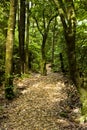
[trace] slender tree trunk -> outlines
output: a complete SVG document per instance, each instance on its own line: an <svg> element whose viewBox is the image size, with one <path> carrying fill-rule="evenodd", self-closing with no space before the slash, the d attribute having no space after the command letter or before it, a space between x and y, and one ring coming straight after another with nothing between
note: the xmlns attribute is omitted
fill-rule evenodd
<svg viewBox="0 0 87 130"><path fill-rule="evenodd" d="M41 73L42 75L46 75L47 73L46 66L46 62L45 49L46 42L47 38L47 34L45 33L43 36L42 44L41 49L42 56L41 63Z"/></svg>
<svg viewBox="0 0 87 130"><path fill-rule="evenodd" d="M51 64L53 68L54 64L54 49L55 45L53 44L55 44L54 40L55 42L55 38L54 35L55 37L55 32L53 32L53 36L52 43L52 60Z"/></svg>
<svg viewBox="0 0 87 130"><path fill-rule="evenodd" d="M20 13L19 26L19 48L20 62L20 74L23 73L24 73L24 69L25 59L25 52L24 48L25 40L25 0L20 0Z"/></svg>
<svg viewBox="0 0 87 130"><path fill-rule="evenodd" d="M56 23L55 25L56 21L56 17L55 19L55 24L54 22L53 32L52 45L52 63L51 61L52 68L54 65L54 50L55 38L55 29Z"/></svg>
<svg viewBox="0 0 87 130"><path fill-rule="evenodd" d="M5 67L5 97L9 99L12 99L14 95L13 88L13 77L12 73L13 69L12 71L13 61L13 50L14 36L15 28L16 14L16 5L17 1L15 0L10 0L10 12L8 22L8 29L7 33L6 48L6 52Z"/></svg>
<svg viewBox="0 0 87 130"><path fill-rule="evenodd" d="M27 14L26 20L27 24L26 22L26 42L25 55L25 73L28 73L29 69L29 47L28 49L29 43L29 2L27 1L26 16Z"/></svg>
<svg viewBox="0 0 87 130"><path fill-rule="evenodd" d="M61 66L61 70L64 74L65 71L64 68L63 57L61 52L60 55L60 60Z"/></svg>

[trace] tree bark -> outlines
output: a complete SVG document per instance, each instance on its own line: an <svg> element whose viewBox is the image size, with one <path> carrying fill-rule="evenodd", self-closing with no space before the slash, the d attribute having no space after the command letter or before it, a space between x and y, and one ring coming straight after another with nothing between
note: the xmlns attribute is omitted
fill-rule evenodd
<svg viewBox="0 0 87 130"><path fill-rule="evenodd" d="M61 52L60 55L60 60L61 66L61 70L64 74L65 71L64 68L63 57Z"/></svg>
<svg viewBox="0 0 87 130"><path fill-rule="evenodd" d="M59 14L61 19L64 31L65 40L66 40L67 51L68 61L69 65L70 77L73 82L77 87L78 88L80 87L79 84L80 86L79 81L79 73L77 67L76 59L75 48L75 44L76 28L76 18L74 8L73 0L68 0L70 1L66 0L64 1L54 0L55 4L57 5Z"/></svg>
<svg viewBox="0 0 87 130"><path fill-rule="evenodd" d="M79 75L79 72L77 66L76 59L75 48L75 44L76 28L76 20L74 8L73 0L68 0L70 1L66 0L64 1L54 0L55 4L57 5L59 14L63 25L64 31L66 42L67 47L67 51L69 66L70 76L74 84L75 84L80 95L80 100L82 104L81 110L82 114L81 122L84 123L82 122L87 121L87 86L84 86L82 83L82 81ZM64 5L65 4L68 6L64 7ZM66 3L63 3L64 2Z"/></svg>
<svg viewBox="0 0 87 130"><path fill-rule="evenodd" d="M10 12L8 22L7 38L6 43L6 50L5 65L5 97L9 99L12 99L14 97L13 86L13 77L12 73L13 69L12 71L13 63L13 50L14 36L15 28L16 14L16 5L17 1L15 0L10 0Z"/></svg>
<svg viewBox="0 0 87 130"><path fill-rule="evenodd" d="M24 73L24 69L25 59L25 52L24 48L25 40L25 0L20 0L20 11L19 16L20 14L19 25L19 52L20 62L19 67L20 65L20 74Z"/></svg>
<svg viewBox="0 0 87 130"><path fill-rule="evenodd" d="M53 32L52 43L52 58L51 65L53 68L54 64L54 54L55 42L55 33L56 21L56 17L54 20Z"/></svg>
<svg viewBox="0 0 87 130"><path fill-rule="evenodd" d="M29 21L30 23L29 18L29 2L27 0L26 13L27 17L26 18L26 42L25 46L26 44L25 51L25 73L28 73L29 69L29 47L28 49L29 43Z"/></svg>
<svg viewBox="0 0 87 130"><path fill-rule="evenodd" d="M65 34L65 36L67 48L68 61L69 65L70 77L75 85L78 87L79 87L78 84L77 80L80 80L78 79L77 79L79 75L77 68L76 61L75 47L75 35L74 37L75 33L74 35L70 34L67 30L68 33Z"/></svg>
<svg viewBox="0 0 87 130"><path fill-rule="evenodd" d="M47 34L45 33L44 33L41 47L41 52L42 56L41 63L41 74L45 76L47 74L46 65L46 58L45 53L46 55L45 51L45 47L47 38Z"/></svg>

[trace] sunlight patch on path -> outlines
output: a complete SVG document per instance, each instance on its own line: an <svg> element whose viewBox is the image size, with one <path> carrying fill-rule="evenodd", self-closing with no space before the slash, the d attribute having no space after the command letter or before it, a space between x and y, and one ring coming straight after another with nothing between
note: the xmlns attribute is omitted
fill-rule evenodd
<svg viewBox="0 0 87 130"><path fill-rule="evenodd" d="M30 87L27 88L20 93L24 94L30 92ZM32 84L32 89L33 87L38 88L38 87L40 84L41 83L37 83L33 85Z"/></svg>
<svg viewBox="0 0 87 130"><path fill-rule="evenodd" d="M6 109L8 116L7 114L8 119L5 120L2 124L2 126L5 126L7 130L78 130L74 125L73 127L73 123L70 122L68 118L66 110L68 110L68 108L66 102L67 96L67 92L65 91L67 88L64 83L64 79L62 74L52 73L48 74L50 75L44 76L32 76L32 78L27 78L24 80L20 81L20 85L18 87L20 88L18 88L21 94L20 93L19 97L12 102L10 104ZM21 86L21 88L23 87L25 89L20 89ZM74 112L78 112L77 110Z"/></svg>

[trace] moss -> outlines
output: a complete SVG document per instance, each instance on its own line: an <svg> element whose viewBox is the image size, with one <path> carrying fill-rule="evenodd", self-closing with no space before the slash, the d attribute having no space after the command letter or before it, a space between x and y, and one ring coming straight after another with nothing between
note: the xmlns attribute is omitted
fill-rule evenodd
<svg viewBox="0 0 87 130"><path fill-rule="evenodd" d="M63 110L60 114L61 118L62 117L68 118L68 113L67 112L63 112Z"/></svg>
<svg viewBox="0 0 87 130"><path fill-rule="evenodd" d="M46 66L46 62L47 61L43 60L41 62L41 73L42 75L46 75L47 73Z"/></svg>
<svg viewBox="0 0 87 130"><path fill-rule="evenodd" d="M13 76L12 75L8 75L4 78L6 78L5 81L5 98L9 99L13 99L14 95L14 93L13 88L14 90L13 81Z"/></svg>
<svg viewBox="0 0 87 130"><path fill-rule="evenodd" d="M87 90L83 88L80 88L80 99L82 104L81 111L81 116L82 114L80 121L80 122L84 122L87 121Z"/></svg>
<svg viewBox="0 0 87 130"><path fill-rule="evenodd" d="M10 86L6 86L5 89L5 98L9 99L9 100L13 99L15 95L14 96L13 87L11 84Z"/></svg>

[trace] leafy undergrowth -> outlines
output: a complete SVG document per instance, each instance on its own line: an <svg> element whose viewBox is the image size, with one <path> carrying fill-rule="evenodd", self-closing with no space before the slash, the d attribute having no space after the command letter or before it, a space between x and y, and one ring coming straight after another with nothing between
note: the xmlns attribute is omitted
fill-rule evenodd
<svg viewBox="0 0 87 130"><path fill-rule="evenodd" d="M13 101L9 101L5 100L1 95L0 100L0 105L1 103L0 110L0 130L87 130L86 122L84 125L80 124L78 118L79 120L80 114L80 109L81 105L79 100L79 96L75 88L69 81L66 77L64 77L62 73L50 73L46 76L40 76L39 74L35 74L30 78L19 79L14 81L14 85L16 86L17 96Z"/></svg>

